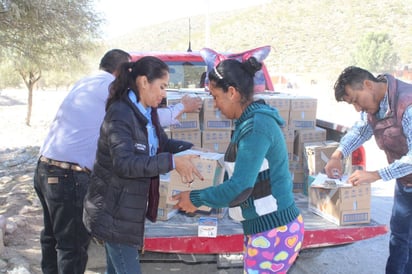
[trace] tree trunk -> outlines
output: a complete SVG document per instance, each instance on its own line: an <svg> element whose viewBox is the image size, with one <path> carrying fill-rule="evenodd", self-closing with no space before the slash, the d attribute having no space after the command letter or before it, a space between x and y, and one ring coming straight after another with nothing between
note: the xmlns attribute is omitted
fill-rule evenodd
<svg viewBox="0 0 412 274"><path fill-rule="evenodd" d="M28 104L26 120L26 125L29 126L30 126L31 120L32 109L33 89L34 85L31 80L28 86Z"/></svg>
<svg viewBox="0 0 412 274"><path fill-rule="evenodd" d="M30 127L31 120L32 108L33 94L34 86L36 83L41 77L41 70L39 69L37 70L28 70L30 71L26 72L23 70L19 70L19 73L23 79L28 90L28 106L26 120L26 125Z"/></svg>

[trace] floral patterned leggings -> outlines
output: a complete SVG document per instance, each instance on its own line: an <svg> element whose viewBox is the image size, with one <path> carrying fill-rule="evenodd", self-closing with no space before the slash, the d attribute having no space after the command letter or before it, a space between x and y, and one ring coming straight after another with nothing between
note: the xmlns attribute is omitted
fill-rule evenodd
<svg viewBox="0 0 412 274"><path fill-rule="evenodd" d="M273 273L286 274L296 259L301 248L304 235L304 225L302 216L300 214L295 220L284 226L278 227L271 230L256 234L250 235L245 235L244 244L245 249L244 262L244 274L264 274Z"/></svg>

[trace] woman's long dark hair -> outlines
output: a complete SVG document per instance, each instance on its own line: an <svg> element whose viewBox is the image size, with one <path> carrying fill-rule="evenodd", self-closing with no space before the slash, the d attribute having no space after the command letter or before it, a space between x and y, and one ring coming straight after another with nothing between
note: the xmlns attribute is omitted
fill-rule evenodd
<svg viewBox="0 0 412 274"><path fill-rule="evenodd" d="M120 66L118 75L114 81L111 84L109 88L109 96L106 103L106 112L111 104L116 101L120 99L128 90L133 90L135 93L138 100L139 100L139 93L138 89L136 85L136 80L138 76L146 76L150 84L153 80L161 78L166 75L169 71L168 65L161 60L155 57L151 56L145 56L137 61L124 63Z"/></svg>

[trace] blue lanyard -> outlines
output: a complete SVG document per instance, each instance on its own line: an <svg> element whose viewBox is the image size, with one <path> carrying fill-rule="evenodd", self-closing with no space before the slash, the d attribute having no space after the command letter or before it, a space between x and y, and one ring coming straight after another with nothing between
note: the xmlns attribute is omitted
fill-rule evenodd
<svg viewBox="0 0 412 274"><path fill-rule="evenodd" d="M152 108L150 107L144 108L142 104L138 102L135 94L132 90L129 90L128 96L133 103L138 109L148 120L148 122L146 126L147 130L149 147L149 155L152 156L156 155L159 144L159 141L156 132L155 127L154 127L152 122L151 115Z"/></svg>

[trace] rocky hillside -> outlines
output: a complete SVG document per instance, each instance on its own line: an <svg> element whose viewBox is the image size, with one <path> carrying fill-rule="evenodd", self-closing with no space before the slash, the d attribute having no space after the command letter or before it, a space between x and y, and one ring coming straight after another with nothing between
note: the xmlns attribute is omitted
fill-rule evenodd
<svg viewBox="0 0 412 274"><path fill-rule="evenodd" d="M412 10L408 1L396 0L388 2L369 0L335 0L331 1L317 0L306 1L300 0L278 0L261 6L227 12L213 13L213 7L210 8L211 13L209 17L210 27L210 36L209 41L205 42L205 27L206 15L190 18L192 49L197 50L205 46L218 50L237 52L264 45L272 45L272 51L266 62L273 74L281 73L310 74L315 80L319 80L330 77L334 78L343 68L351 63L351 56L359 39L364 35L370 32L384 32L390 35L396 52L400 57L403 64L412 63L412 35L410 23L412 16ZM189 35L189 17L142 28L137 27L129 34L106 42L110 46L114 46L129 50L187 50Z"/></svg>

